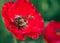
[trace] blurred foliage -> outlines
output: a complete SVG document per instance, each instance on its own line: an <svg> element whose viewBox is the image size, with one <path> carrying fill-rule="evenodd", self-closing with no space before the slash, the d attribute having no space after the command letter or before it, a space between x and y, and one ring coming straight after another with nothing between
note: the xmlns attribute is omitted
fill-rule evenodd
<svg viewBox="0 0 60 43"><path fill-rule="evenodd" d="M60 0L30 0L34 5L36 8L41 14L45 22L45 27L47 25L48 21L55 20L56 21L60 21ZM16 40L8 30L6 30L6 28L2 19L1 13L2 7L2 6L4 3L5 2L10 0L0 0L0 43L47 43L43 38L42 34L38 40L33 40L29 38L28 38L24 41L22 41ZM47 21L47 22L46 23L46 21Z"/></svg>
<svg viewBox="0 0 60 43"><path fill-rule="evenodd" d="M41 14L45 21L48 20L48 21L53 20L60 21L60 16L59 18L60 14L60 0L31 0L34 5L35 5L37 9Z"/></svg>

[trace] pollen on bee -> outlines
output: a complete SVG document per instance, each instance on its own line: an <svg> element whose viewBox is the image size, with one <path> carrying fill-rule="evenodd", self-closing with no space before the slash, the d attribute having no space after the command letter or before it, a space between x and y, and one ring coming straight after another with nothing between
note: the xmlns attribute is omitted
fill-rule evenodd
<svg viewBox="0 0 60 43"><path fill-rule="evenodd" d="M28 15L29 20L30 19L33 19L34 17L35 16Z"/></svg>

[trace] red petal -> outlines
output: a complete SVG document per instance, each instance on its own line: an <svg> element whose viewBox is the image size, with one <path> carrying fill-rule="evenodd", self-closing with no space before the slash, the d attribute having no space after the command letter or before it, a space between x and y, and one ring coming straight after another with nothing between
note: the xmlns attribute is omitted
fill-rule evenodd
<svg viewBox="0 0 60 43"><path fill-rule="evenodd" d="M50 41L52 41L57 40L55 41L60 40L60 34L59 37L56 33L56 30L60 29L60 22L51 21L48 25L47 24L46 31L44 33L44 38L49 42Z"/></svg>
<svg viewBox="0 0 60 43"><path fill-rule="evenodd" d="M40 12L37 12L32 3L28 2L26 1L28 0L24 1L26 0L17 0L17 3L16 1L13 5L13 2L12 4L8 4L4 5L7 6L2 8L2 12L4 19L4 21L9 31L10 30L16 38L20 40L24 40L26 36L31 37L33 39L37 39L40 35L44 28L44 22L40 14L38 13ZM18 28L19 27L15 26L14 21L16 16L23 16L28 22L28 28L23 28L22 30L18 30ZM26 17L30 15L35 17L31 19L30 19ZM10 25L10 21L12 24L12 28ZM7 18L8 15L9 18ZM9 2L8 1L8 3L9 3Z"/></svg>

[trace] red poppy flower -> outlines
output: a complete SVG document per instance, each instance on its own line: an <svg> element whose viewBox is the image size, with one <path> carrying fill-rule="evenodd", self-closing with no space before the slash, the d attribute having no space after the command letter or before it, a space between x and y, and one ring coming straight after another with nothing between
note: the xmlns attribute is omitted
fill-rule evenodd
<svg viewBox="0 0 60 43"><path fill-rule="evenodd" d="M50 42L53 43L60 43L60 41L52 41L54 42Z"/></svg>
<svg viewBox="0 0 60 43"><path fill-rule="evenodd" d="M5 24L7 28L17 39L21 40L25 40L26 35L27 36L32 38L33 39L37 39L40 35L44 28L44 22L41 16L36 10L32 3L27 0L18 0L15 2L7 2L3 5L2 10L2 15L4 19Z"/></svg>
<svg viewBox="0 0 60 43"><path fill-rule="evenodd" d="M44 37L48 42L49 43L60 43L60 22L52 21L47 25L44 35Z"/></svg>

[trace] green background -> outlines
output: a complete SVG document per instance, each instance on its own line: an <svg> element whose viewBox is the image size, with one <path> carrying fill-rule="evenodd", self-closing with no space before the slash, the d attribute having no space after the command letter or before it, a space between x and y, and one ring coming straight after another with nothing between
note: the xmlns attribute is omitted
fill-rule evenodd
<svg viewBox="0 0 60 43"><path fill-rule="evenodd" d="M36 8L41 14L45 22L45 27L47 25L49 21L53 20L58 21L60 21L60 0L30 0L34 5ZM2 6L4 3L5 2L10 0L0 0L0 43L46 43L48 42L44 40L43 35L43 34L40 36L38 40L35 40L28 38L27 37L25 41L20 40L16 40L8 30L6 30L6 28L2 19L1 13L2 7Z"/></svg>

